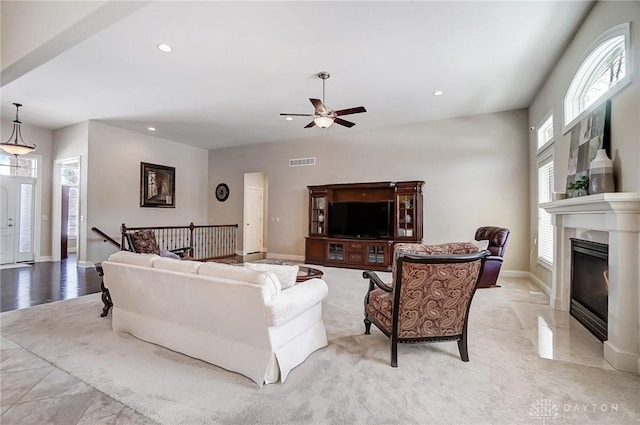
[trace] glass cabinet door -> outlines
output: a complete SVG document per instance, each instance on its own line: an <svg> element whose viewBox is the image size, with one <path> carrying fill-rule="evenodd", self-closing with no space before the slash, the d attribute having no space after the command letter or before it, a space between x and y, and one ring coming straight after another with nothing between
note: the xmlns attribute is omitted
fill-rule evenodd
<svg viewBox="0 0 640 425"><path fill-rule="evenodd" d="M397 197L397 224L396 228L397 232L396 238L414 238L415 232L415 194L399 194Z"/></svg>
<svg viewBox="0 0 640 425"><path fill-rule="evenodd" d="M310 230L310 234L315 235L322 235L326 234L326 195L311 195L311 211Z"/></svg>
<svg viewBox="0 0 640 425"><path fill-rule="evenodd" d="M343 243L328 243L328 261L344 262L345 258L345 252Z"/></svg>
<svg viewBox="0 0 640 425"><path fill-rule="evenodd" d="M385 251L385 244L369 244L367 248L367 264L375 265L386 264Z"/></svg>

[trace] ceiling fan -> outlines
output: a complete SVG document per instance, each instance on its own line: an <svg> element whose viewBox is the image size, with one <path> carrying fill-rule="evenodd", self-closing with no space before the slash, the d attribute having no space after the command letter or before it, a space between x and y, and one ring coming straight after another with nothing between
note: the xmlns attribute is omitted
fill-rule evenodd
<svg viewBox="0 0 640 425"><path fill-rule="evenodd" d="M316 126L322 128L329 128L334 122L341 125L349 128L354 126L356 124L338 117L342 116L359 113L367 112L364 106L362 106L339 110L334 111L326 107L324 102L325 94L325 82L331 75L327 72L321 72L316 75L323 80L323 100L311 98L309 99L316 111L312 114L281 113L280 115L289 117L298 116L305 116L314 117L312 121L303 128L310 128Z"/></svg>

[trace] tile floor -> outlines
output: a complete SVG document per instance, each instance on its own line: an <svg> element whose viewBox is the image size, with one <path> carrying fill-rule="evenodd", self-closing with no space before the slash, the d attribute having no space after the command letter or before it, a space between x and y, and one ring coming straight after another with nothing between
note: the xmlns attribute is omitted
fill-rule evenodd
<svg viewBox="0 0 640 425"><path fill-rule="evenodd" d="M42 359L4 337L0 337L0 391L1 411L0 422L4 425L45 425L49 424L62 425L152 425L157 423L144 416Z"/></svg>

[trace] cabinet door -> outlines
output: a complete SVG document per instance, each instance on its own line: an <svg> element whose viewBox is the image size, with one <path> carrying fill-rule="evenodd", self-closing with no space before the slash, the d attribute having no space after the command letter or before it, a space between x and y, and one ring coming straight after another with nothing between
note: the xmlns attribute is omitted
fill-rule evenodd
<svg viewBox="0 0 640 425"><path fill-rule="evenodd" d="M327 203L326 194L311 194L310 199L310 225L309 232L310 236L325 236L327 231L326 226L326 211Z"/></svg>
<svg viewBox="0 0 640 425"><path fill-rule="evenodd" d="M341 242L327 242L327 246L326 257L327 262L338 263L344 263L346 258L345 251L345 243Z"/></svg>
<svg viewBox="0 0 640 425"><path fill-rule="evenodd" d="M417 237L416 226L416 197L415 193L399 193L396 198L396 239L402 239L413 240Z"/></svg>
<svg viewBox="0 0 640 425"><path fill-rule="evenodd" d="M324 239L306 238L305 243L305 262L311 264L322 264L324 260Z"/></svg>
<svg viewBox="0 0 640 425"><path fill-rule="evenodd" d="M366 265L377 266L385 265L389 264L389 259L388 254L389 252L387 243L378 243L372 242L367 244L366 249Z"/></svg>

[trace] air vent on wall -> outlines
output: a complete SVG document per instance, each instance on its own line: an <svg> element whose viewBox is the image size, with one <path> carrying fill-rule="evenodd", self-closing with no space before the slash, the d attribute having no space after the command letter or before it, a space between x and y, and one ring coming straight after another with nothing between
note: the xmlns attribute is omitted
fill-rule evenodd
<svg viewBox="0 0 640 425"><path fill-rule="evenodd" d="M307 158L289 159L289 167L310 166L315 166L316 164L316 158L315 157L311 157Z"/></svg>

